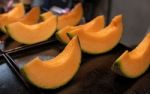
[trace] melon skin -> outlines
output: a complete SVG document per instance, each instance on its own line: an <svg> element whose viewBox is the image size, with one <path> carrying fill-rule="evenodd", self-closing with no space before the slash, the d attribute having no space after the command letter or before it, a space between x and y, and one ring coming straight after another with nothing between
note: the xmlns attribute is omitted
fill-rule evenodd
<svg viewBox="0 0 150 94"><path fill-rule="evenodd" d="M6 30L5 26L1 26L3 27L0 27L0 31L1 31L6 34L7 34L7 30Z"/></svg>

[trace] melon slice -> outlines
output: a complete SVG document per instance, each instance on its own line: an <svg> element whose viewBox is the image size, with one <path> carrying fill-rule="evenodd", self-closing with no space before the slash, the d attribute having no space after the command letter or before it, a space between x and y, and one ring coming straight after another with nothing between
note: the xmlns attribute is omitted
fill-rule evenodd
<svg viewBox="0 0 150 94"><path fill-rule="evenodd" d="M66 44L70 41L69 37L67 36L67 32L71 32L73 34L74 33L75 35L76 31L79 31L76 29L82 28L88 32L95 32L100 30L104 28L105 25L104 16L98 16L89 22L85 24L77 26L66 26L66 27L62 29L57 32L56 33L57 39Z"/></svg>
<svg viewBox="0 0 150 94"><path fill-rule="evenodd" d="M21 22L25 24L32 25L32 24L36 24L38 22L40 15L40 8L38 7L33 7L24 17L19 20Z"/></svg>
<svg viewBox="0 0 150 94"><path fill-rule="evenodd" d="M83 51L90 54L98 54L105 53L109 51L115 47L119 42L122 35L123 29L122 19L122 15L117 15L119 16L114 17L112 21L108 26L101 30L99 31L101 32L86 32L86 30L80 29L76 31L78 32L76 32L79 38L80 44ZM68 32L69 36L73 36L75 35L70 32Z"/></svg>
<svg viewBox="0 0 150 94"><path fill-rule="evenodd" d="M44 41L51 37L54 33L56 30L57 23L56 16L52 16L54 17L51 17L40 23L32 25L23 24L22 22L16 22L5 26L8 33L13 39L20 43L27 44L32 44Z"/></svg>
<svg viewBox="0 0 150 94"><path fill-rule="evenodd" d="M130 53L128 50L123 53L115 62L112 67L112 70L117 73L123 76L130 78L135 78L141 76L148 68L150 64L150 33L148 33L141 43L133 50Z"/></svg>
<svg viewBox="0 0 150 94"><path fill-rule="evenodd" d="M39 19L40 13L40 8L38 7L34 7L29 11L30 12L25 15L20 19L19 19L15 21L19 21L25 24L31 25L37 23ZM2 26L0 29L1 29L1 31L7 34L5 27L6 26Z"/></svg>
<svg viewBox="0 0 150 94"><path fill-rule="evenodd" d="M58 22L57 29L59 30L67 26L73 26L77 25L80 21L83 15L83 11L81 3L77 4L69 13L64 14L60 16L58 16Z"/></svg>
<svg viewBox="0 0 150 94"><path fill-rule="evenodd" d="M7 13L1 14L0 17L0 27L2 27L8 24L12 23L16 21L22 17L23 17L25 13L23 4L21 3L17 4L16 5L12 10Z"/></svg>
<svg viewBox="0 0 150 94"><path fill-rule="evenodd" d="M74 37L65 48L59 55L52 59L47 61L43 61L38 58L38 57L32 60L23 67L23 71L28 80L33 84L38 87L45 89L54 89L64 85L72 79L75 74L78 70L80 65L81 59L81 52L77 37Z"/></svg>

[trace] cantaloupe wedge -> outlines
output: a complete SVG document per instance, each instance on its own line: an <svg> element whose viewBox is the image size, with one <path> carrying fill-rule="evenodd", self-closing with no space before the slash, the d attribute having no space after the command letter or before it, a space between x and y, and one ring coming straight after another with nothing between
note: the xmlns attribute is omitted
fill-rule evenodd
<svg viewBox="0 0 150 94"><path fill-rule="evenodd" d="M0 27L1 27L14 22L18 20L19 19L24 16L25 13L23 4L21 3L20 3L16 4L16 5L12 10L7 13L1 14L0 17Z"/></svg>
<svg viewBox="0 0 150 94"><path fill-rule="evenodd" d="M58 16L58 22L57 29L59 30L67 26L73 26L77 25L80 21L83 15L83 9L81 3L78 3L69 13L61 15L62 16Z"/></svg>
<svg viewBox="0 0 150 94"><path fill-rule="evenodd" d="M82 25L76 26L66 26L66 27L62 29L57 32L56 33L57 39L66 44L70 41L69 37L67 36L67 32L71 32L72 34L76 34L76 33L78 30L77 29L81 28L88 32L96 32L104 28L105 24L104 16L98 16L94 18L94 19L87 23Z"/></svg>
<svg viewBox="0 0 150 94"><path fill-rule="evenodd" d="M17 21L23 22L22 23L30 25L35 24L38 22L40 15L40 8L38 7L34 7L25 15L24 16L24 17Z"/></svg>
<svg viewBox="0 0 150 94"><path fill-rule="evenodd" d="M32 25L23 24L22 22L16 22L5 26L8 33L12 38L18 42L25 44L32 44L44 41L51 37L54 33L56 31L57 21L56 16L52 16L54 17L51 17L40 23L39 23Z"/></svg>
<svg viewBox="0 0 150 94"><path fill-rule="evenodd" d="M40 60L38 57L32 60L28 63L24 65L23 70L25 75L30 82L36 86L45 89L54 89L64 85L72 79L75 74L78 70L81 62L81 52L77 37L74 37L60 54L54 58L50 60L44 61Z"/></svg>
<svg viewBox="0 0 150 94"><path fill-rule="evenodd" d="M109 51L115 47L119 42L123 32L122 16L123 15L119 15L115 17L114 17L110 24L106 27L103 29L102 29L98 32L86 32L86 31L82 29L78 29L77 32L76 32L79 38L80 44L83 51L90 54L98 54L105 53ZM72 32L68 32L69 36L74 36L74 32L72 35Z"/></svg>
<svg viewBox="0 0 150 94"><path fill-rule="evenodd" d="M150 64L150 34L149 32L146 36L136 48L130 52L128 50L126 51L113 63L112 70L117 73L123 76L130 78L135 78L141 76L148 68Z"/></svg>
<svg viewBox="0 0 150 94"><path fill-rule="evenodd" d="M39 19L40 15L40 8L38 7L33 7L28 13L21 18L17 20L16 21L16 22L19 21L25 24L31 25L37 23ZM5 26L1 26L0 29L1 31L7 34L6 29L5 31ZM9 24L10 24L10 23L9 22Z"/></svg>

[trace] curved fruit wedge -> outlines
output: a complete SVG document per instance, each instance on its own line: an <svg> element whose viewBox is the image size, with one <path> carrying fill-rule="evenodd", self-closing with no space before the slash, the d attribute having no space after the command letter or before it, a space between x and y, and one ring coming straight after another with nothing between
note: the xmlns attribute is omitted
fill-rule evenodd
<svg viewBox="0 0 150 94"><path fill-rule="evenodd" d="M83 11L81 3L80 3L76 5L69 13L61 15L62 16L58 16L58 22L57 29L59 30L67 26L73 26L77 25L80 21L83 15Z"/></svg>
<svg viewBox="0 0 150 94"><path fill-rule="evenodd" d="M40 8L38 7L33 7L29 12L20 19L19 19L15 21L19 21L25 24L31 25L37 23L39 19L40 13ZM2 32L7 33L5 27L6 26L2 26L0 29Z"/></svg>
<svg viewBox="0 0 150 94"><path fill-rule="evenodd" d="M39 19L40 15L40 8L38 7L33 7L24 17L19 20L21 22L25 24L31 25L37 23Z"/></svg>
<svg viewBox="0 0 150 94"><path fill-rule="evenodd" d="M119 16L114 17L112 21L109 25L110 26L108 26L103 29L99 31L101 32L86 32L86 31L82 29L78 29L77 32L76 32L79 38L80 44L83 51L88 53L91 54L99 54L107 52L114 48L119 42L122 35L123 30L122 19L122 15L117 15ZM68 32L69 36L73 36L75 35L70 32Z"/></svg>
<svg viewBox="0 0 150 94"><path fill-rule="evenodd" d="M56 27L57 23L56 16L53 16L42 22L34 25L29 25L21 23L22 22L17 22L10 24L6 26L5 26L8 33L13 39L21 43L26 44L32 44L44 41L51 37L54 33L56 31Z"/></svg>
<svg viewBox="0 0 150 94"><path fill-rule="evenodd" d="M150 64L150 32L143 40L135 49L130 52L126 51L115 61L112 67L112 70L117 73L123 76L130 78L134 78L138 77L144 73L148 68Z"/></svg>
<svg viewBox="0 0 150 94"><path fill-rule="evenodd" d="M77 26L66 26L66 27L62 29L57 32L56 33L57 39L66 44L70 41L69 37L67 36L67 32L71 32L72 34L76 34L76 33L78 30L77 29L81 28L88 32L95 32L100 30L104 28L105 25L104 16L98 16L89 22L85 24Z"/></svg>
<svg viewBox="0 0 150 94"><path fill-rule="evenodd" d="M65 48L59 55L52 59L47 61L43 61L38 58L38 57L32 60L23 67L23 71L28 80L33 84L38 87L46 89L54 89L66 84L66 83L70 81L78 70L80 65L81 59L81 52L77 37L74 37Z"/></svg>
<svg viewBox="0 0 150 94"><path fill-rule="evenodd" d="M8 24L12 23L16 21L22 17L23 17L25 13L23 4L21 3L17 4L16 5L12 10L7 13L1 14L0 17L0 27L2 27Z"/></svg>

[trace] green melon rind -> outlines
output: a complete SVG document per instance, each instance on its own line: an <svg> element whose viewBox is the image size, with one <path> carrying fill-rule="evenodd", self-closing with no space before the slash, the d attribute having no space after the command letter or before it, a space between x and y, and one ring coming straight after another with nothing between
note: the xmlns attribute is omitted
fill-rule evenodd
<svg viewBox="0 0 150 94"><path fill-rule="evenodd" d="M31 43L19 41L10 33L8 26L5 26L5 28L7 32L8 35L13 39L18 42L22 44L26 44L29 45L39 43L47 40L51 37L53 36L56 31L56 28L52 35L50 34L52 36L50 36L47 38L41 41L33 43Z"/></svg>
<svg viewBox="0 0 150 94"><path fill-rule="evenodd" d="M57 40L66 45L69 44L61 38L58 32L59 32L58 30L55 34Z"/></svg>
<svg viewBox="0 0 150 94"><path fill-rule="evenodd" d="M6 30L5 26L1 26L3 27L0 27L0 29L3 33L7 34L7 30Z"/></svg>
<svg viewBox="0 0 150 94"><path fill-rule="evenodd" d="M59 85L55 87L42 87L36 84L30 80L27 74L24 70L26 69L22 68L21 67L21 71L24 76L27 80L28 82L37 87L43 89L47 90L51 90L59 88L65 85L70 82L77 73L80 67L80 65L79 65L75 73L74 74L68 81L61 85ZM81 60L82 56L80 58L80 63L78 64L81 64ZM80 54L81 54L81 53L80 52Z"/></svg>
<svg viewBox="0 0 150 94"><path fill-rule="evenodd" d="M113 47L108 50L101 52L90 52L86 50L81 47L81 50L85 53L94 55L103 54L108 52L112 50L118 45L120 40L113 46ZM67 36L71 39L75 36L76 35L74 35L69 32L67 32Z"/></svg>
<svg viewBox="0 0 150 94"><path fill-rule="evenodd" d="M127 78L128 78L132 79L137 78L142 75L148 70L149 66L147 66L147 68L142 72L138 75L134 76L131 76L124 72L122 68L122 66L120 62L121 62L118 58L114 63L111 68L111 70L118 74L118 75L123 76Z"/></svg>

